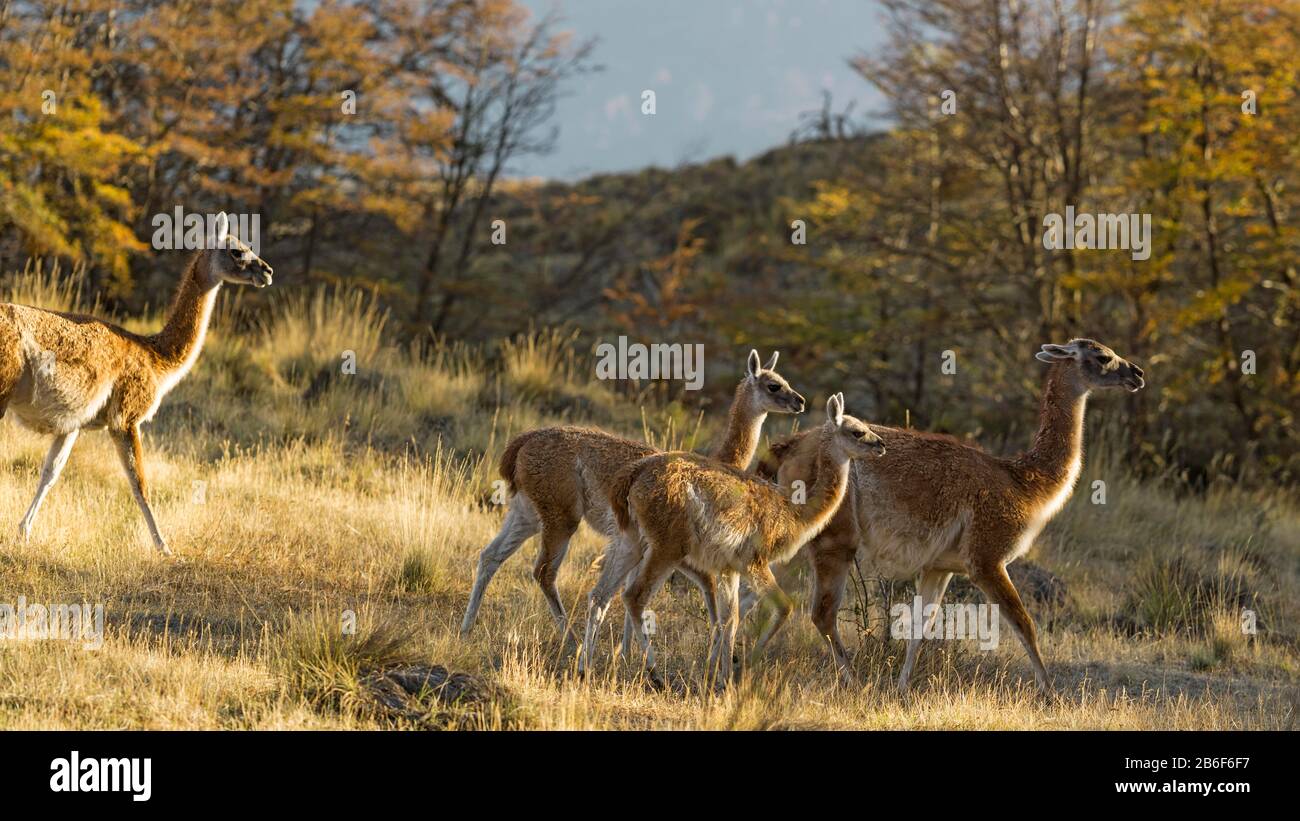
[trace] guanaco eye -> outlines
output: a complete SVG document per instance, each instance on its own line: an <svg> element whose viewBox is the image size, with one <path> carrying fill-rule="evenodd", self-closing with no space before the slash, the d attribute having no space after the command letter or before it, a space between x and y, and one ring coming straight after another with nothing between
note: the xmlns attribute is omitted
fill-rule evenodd
<svg viewBox="0 0 1300 821"><path fill-rule="evenodd" d="M770 393L777 393L780 389L779 385L774 383L771 383L767 386Z"/></svg>
<svg viewBox="0 0 1300 821"><path fill-rule="evenodd" d="M866 438L866 431L859 430L854 432L854 437L860 440Z"/></svg>

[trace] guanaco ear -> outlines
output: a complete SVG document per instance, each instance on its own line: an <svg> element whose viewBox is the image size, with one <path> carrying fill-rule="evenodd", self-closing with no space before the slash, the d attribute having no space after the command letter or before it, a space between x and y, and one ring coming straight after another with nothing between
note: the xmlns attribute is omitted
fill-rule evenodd
<svg viewBox="0 0 1300 821"><path fill-rule="evenodd" d="M769 360L763 367L769 371L774 371L779 357L779 352L774 351Z"/></svg>
<svg viewBox="0 0 1300 821"><path fill-rule="evenodd" d="M830 397L827 404L827 413L828 419L834 426L838 427L842 424L844 416L844 402L842 393L837 393Z"/></svg>
<svg viewBox="0 0 1300 821"><path fill-rule="evenodd" d="M751 350L747 362L747 372L750 377L757 377L761 369L761 362L759 354L756 350Z"/></svg>
<svg viewBox="0 0 1300 821"><path fill-rule="evenodd" d="M1077 347L1070 345L1042 344L1040 352L1036 353L1036 359L1046 362L1053 362L1074 359L1077 353Z"/></svg>
<svg viewBox="0 0 1300 821"><path fill-rule="evenodd" d="M226 213L223 211L217 213L215 221L214 241L218 247L223 247L227 240L229 233L229 221Z"/></svg>

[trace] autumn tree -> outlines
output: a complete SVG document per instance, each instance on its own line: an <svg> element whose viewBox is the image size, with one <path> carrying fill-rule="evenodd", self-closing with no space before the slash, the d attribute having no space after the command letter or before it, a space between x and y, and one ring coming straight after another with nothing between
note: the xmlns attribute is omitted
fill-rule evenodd
<svg viewBox="0 0 1300 821"><path fill-rule="evenodd" d="M93 89L96 68L112 27L112 2L60 3L6 3L0 18L0 156L0 266L21 268L27 256L64 258L101 267L114 290L123 290L129 280L129 254L142 248L130 226L137 209L126 183L126 173L140 154L140 146L129 137L110 128L111 116Z"/></svg>

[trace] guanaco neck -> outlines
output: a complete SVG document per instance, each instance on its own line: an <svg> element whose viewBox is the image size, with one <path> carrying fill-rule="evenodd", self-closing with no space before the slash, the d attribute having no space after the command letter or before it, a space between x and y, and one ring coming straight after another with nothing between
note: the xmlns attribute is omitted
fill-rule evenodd
<svg viewBox="0 0 1300 821"><path fill-rule="evenodd" d="M1041 490L1054 490L1077 477L1082 458L1085 409L1089 390L1083 383L1074 362L1058 362L1050 367L1041 403L1039 426L1031 447L1015 461L1026 473L1025 479L1031 486L1038 485Z"/></svg>
<svg viewBox="0 0 1300 821"><path fill-rule="evenodd" d="M210 275L210 252L202 251L194 256L184 274L162 330L152 338L153 346L167 372L187 370L193 363L201 350L209 324L216 297L221 285L220 278Z"/></svg>
<svg viewBox="0 0 1300 821"><path fill-rule="evenodd" d="M804 505L790 503L793 510L796 538L800 537L809 530L824 524L836 510L842 501L846 490L849 471L849 460L835 440L836 430L826 425L819 433L819 445L816 458L816 478Z"/></svg>
<svg viewBox="0 0 1300 821"><path fill-rule="evenodd" d="M728 423L724 438L712 455L716 459L730 466L743 470L747 468L757 450L767 412L759 408L753 394L754 381L747 377L737 386L729 414Z"/></svg>

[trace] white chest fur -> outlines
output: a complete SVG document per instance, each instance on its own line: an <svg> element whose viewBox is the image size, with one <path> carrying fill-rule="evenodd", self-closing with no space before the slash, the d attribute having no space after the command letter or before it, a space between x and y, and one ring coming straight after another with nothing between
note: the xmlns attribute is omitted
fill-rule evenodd
<svg viewBox="0 0 1300 821"><path fill-rule="evenodd" d="M1056 491L1044 501L1028 522L1024 531L1018 540L1014 551L1007 561L1012 561L1026 553L1035 539L1049 521L1057 514L1069 499L1081 472L1082 462L1081 455L1076 455L1071 462L1064 480Z"/></svg>

